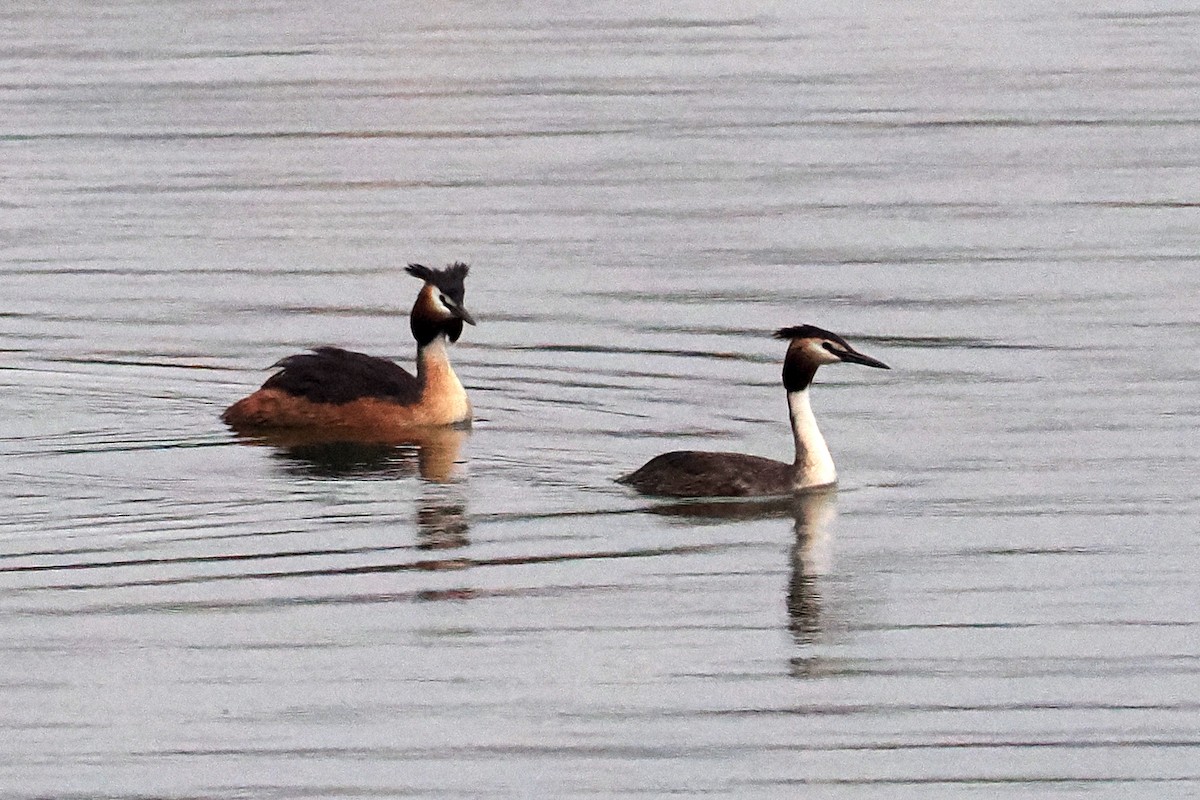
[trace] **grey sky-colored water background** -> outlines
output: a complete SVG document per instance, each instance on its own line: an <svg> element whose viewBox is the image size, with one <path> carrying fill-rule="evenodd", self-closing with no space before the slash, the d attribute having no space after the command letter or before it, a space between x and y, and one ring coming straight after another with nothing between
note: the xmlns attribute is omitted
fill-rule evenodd
<svg viewBox="0 0 1200 800"><path fill-rule="evenodd" d="M17 3L0 9L0 788L4 798L748 797L1190 797L1200 794L1200 612L1197 607L1200 414L1200 11L1172 3L195 3ZM218 422L220 409L260 384L277 358L324 343L412 362L406 314L418 287L403 264L471 261L466 303L478 320L453 352L478 417L471 435L408 448L333 451L244 443ZM718 449L790 457L776 328L805 322L831 329L894 369L823 368L812 402L841 472L840 492L796 506L679 508L635 496L612 479L665 449Z"/></svg>

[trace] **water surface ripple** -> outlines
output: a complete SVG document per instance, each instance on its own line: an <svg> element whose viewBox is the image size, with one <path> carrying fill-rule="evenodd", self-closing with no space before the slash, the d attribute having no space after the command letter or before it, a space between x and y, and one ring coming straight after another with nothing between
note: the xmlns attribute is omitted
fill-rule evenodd
<svg viewBox="0 0 1200 800"><path fill-rule="evenodd" d="M1194 601L1200 512L1196 232L1200 227L1200 13L1155 4L871 4L844 9L694 2L633 10L626 4L364 4L349 14L328 4L46 4L17 0L0 13L0 510L0 794L14 798L535 797L713 795L740 797L1190 797L1200 793L1200 614ZM329 343L412 362L406 312L416 289L403 264L471 261L467 302L478 319L453 354L477 411L474 432L395 447L236 438L217 417L287 353ZM822 369L813 401L843 478L838 495L753 505L656 503L633 496L612 479L668 448L724 449L789 457L775 328L804 321L838 331L894 370Z"/></svg>

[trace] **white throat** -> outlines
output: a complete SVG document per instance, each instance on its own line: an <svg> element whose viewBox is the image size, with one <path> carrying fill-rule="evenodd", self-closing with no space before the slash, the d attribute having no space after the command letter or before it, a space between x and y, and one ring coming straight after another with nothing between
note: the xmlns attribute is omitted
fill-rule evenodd
<svg viewBox="0 0 1200 800"><path fill-rule="evenodd" d="M417 363L418 375L425 373L430 367L439 364L449 365L448 341L446 335L439 333L432 341L419 348Z"/></svg>
<svg viewBox="0 0 1200 800"><path fill-rule="evenodd" d="M796 452L795 461L796 470L795 489L802 489L834 484L837 479L835 467L825 440L818 427L810 405L809 391L805 389L787 394Z"/></svg>

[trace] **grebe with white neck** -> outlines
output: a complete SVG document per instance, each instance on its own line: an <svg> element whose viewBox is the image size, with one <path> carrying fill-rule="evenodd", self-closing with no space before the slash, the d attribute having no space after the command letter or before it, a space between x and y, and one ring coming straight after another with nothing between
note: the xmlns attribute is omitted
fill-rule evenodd
<svg viewBox="0 0 1200 800"><path fill-rule="evenodd" d="M818 368L824 364L853 363L880 369L891 369L885 363L857 351L839 335L811 325L782 328L774 334L776 338L790 341L782 371L783 383L786 391L795 447L795 461L791 464L747 454L695 451L676 451L659 455L634 472L617 480L645 494L678 497L751 497L778 496L836 485L837 475L831 454L815 420L810 401L810 389Z"/></svg>

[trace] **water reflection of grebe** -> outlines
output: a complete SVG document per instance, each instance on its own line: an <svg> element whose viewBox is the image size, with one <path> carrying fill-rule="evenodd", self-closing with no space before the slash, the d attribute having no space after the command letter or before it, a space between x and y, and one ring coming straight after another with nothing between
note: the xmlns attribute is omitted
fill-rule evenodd
<svg viewBox="0 0 1200 800"><path fill-rule="evenodd" d="M419 501L417 509L418 549L429 551L461 549L469 545L469 528L465 502L460 493L456 491L428 492Z"/></svg>
<svg viewBox="0 0 1200 800"><path fill-rule="evenodd" d="M404 436L384 441L347 441L336 438L338 432L283 430L241 436L243 442L273 447L275 455L289 472L305 477L385 479L419 477L431 483L451 483L458 478L461 450L470 432L452 427L413 429Z"/></svg>
<svg viewBox="0 0 1200 800"><path fill-rule="evenodd" d="M791 550L791 567L788 588L787 607L790 631L797 644L807 645L815 642L821 632L822 599L820 577L828 573L830 566L830 530L836 517L836 493L830 490L802 494L796 497L794 507L794 538Z"/></svg>
<svg viewBox="0 0 1200 800"><path fill-rule="evenodd" d="M341 430L343 440L377 441L416 426L435 426L471 423L471 407L464 389L450 364L447 345L458 340L464 323L476 324L463 305L465 279L469 267L458 262L441 271L414 264L406 271L424 281L410 314L410 328L418 347L416 377L390 360L326 346L282 359L274 366L281 368L255 392L230 406L221 418L238 432L266 429Z"/></svg>
<svg viewBox="0 0 1200 800"><path fill-rule="evenodd" d="M469 522L462 487L456 484L430 485L425 486L417 505L417 549L429 555L418 563L420 570L431 572L454 572L468 570L473 563L471 559L460 552L469 547ZM419 597L423 601L466 600L477 597L477 589L467 586L420 590Z"/></svg>
<svg viewBox="0 0 1200 800"><path fill-rule="evenodd" d="M837 334L809 325L780 329L774 336L790 341L781 374L787 394L795 447L795 461L789 464L753 455L720 452L678 451L658 455L634 472L617 480L646 494L679 497L745 497L783 495L834 485L837 477L831 455L814 418L809 399L809 389L820 365L839 363L852 363L889 370L883 362L858 352Z"/></svg>
<svg viewBox="0 0 1200 800"><path fill-rule="evenodd" d="M789 631L797 645L810 645L816 642L822 632L822 599L821 578L828 572L830 565L830 531L836 517L836 490L825 488L785 497L775 497L757 500L690 501L669 503L651 508L652 513L701 520L745 520L792 517L794 537L790 552L790 567L786 603ZM797 658L794 663L803 669L806 662Z"/></svg>

